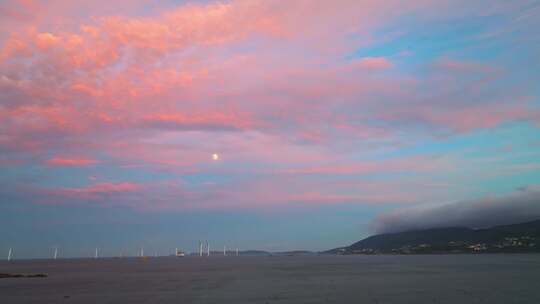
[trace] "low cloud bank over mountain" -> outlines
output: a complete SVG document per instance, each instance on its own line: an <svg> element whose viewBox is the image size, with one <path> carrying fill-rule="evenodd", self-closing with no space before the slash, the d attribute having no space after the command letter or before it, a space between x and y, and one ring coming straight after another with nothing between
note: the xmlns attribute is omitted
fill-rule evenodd
<svg viewBox="0 0 540 304"><path fill-rule="evenodd" d="M480 228L517 223L540 219L540 185L523 187L508 195L495 197L488 197L476 200L464 201L441 205L433 206L425 206L396 210L381 215L374 220L371 224L372 230L376 233L389 233L443 227L453 227L457 226L475 228Z"/></svg>

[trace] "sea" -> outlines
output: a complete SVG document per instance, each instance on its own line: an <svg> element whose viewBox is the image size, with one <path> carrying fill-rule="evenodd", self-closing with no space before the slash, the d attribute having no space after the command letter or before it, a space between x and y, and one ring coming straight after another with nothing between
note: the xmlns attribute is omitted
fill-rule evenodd
<svg viewBox="0 0 540 304"><path fill-rule="evenodd" d="M43 278L0 278L0 303L168 303L323 303L502 303L540 303L540 254L461 254L457 255L324 255L302 256L237 256L129 258L116 258L0 261L0 273L25 274L48 274Z"/></svg>

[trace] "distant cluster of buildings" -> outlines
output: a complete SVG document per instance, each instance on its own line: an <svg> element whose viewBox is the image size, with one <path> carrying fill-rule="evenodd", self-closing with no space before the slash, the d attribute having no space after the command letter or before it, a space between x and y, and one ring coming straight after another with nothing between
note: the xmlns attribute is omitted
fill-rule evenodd
<svg viewBox="0 0 540 304"><path fill-rule="evenodd" d="M493 244L477 244L471 245L468 247L474 251L489 251L487 250L503 251L507 249L514 249L518 250L523 249L535 249L537 244L536 238L528 236L522 236L520 237L507 237L501 242Z"/></svg>
<svg viewBox="0 0 540 304"><path fill-rule="evenodd" d="M438 243L434 244L405 245L398 248L393 248L388 250L384 250L371 248L354 249L342 248L336 253L341 254L418 254L441 253L463 253L502 252L523 252L540 251L540 239L524 235L526 236L512 237L505 237L504 239L490 243L474 243L462 241L451 241L445 244Z"/></svg>

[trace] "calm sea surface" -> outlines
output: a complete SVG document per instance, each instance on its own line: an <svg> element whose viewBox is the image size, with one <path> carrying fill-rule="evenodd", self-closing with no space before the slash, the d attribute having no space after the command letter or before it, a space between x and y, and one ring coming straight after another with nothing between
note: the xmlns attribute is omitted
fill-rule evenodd
<svg viewBox="0 0 540 304"><path fill-rule="evenodd" d="M540 255L517 255L442 255L410 256L318 256L296 257L187 257L183 258L167 257L143 259L138 258L110 259L24 260L0 263L0 272L15 273L47 273L48 278L0 278L0 303L220 303L447 303L540 303Z"/></svg>

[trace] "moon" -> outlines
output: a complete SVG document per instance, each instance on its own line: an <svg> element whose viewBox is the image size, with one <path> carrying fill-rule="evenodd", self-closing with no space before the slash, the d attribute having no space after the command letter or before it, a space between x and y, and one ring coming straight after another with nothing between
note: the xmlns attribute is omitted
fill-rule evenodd
<svg viewBox="0 0 540 304"><path fill-rule="evenodd" d="M217 153L213 153L215 154L212 154L212 159L215 161L219 160L219 155Z"/></svg>

